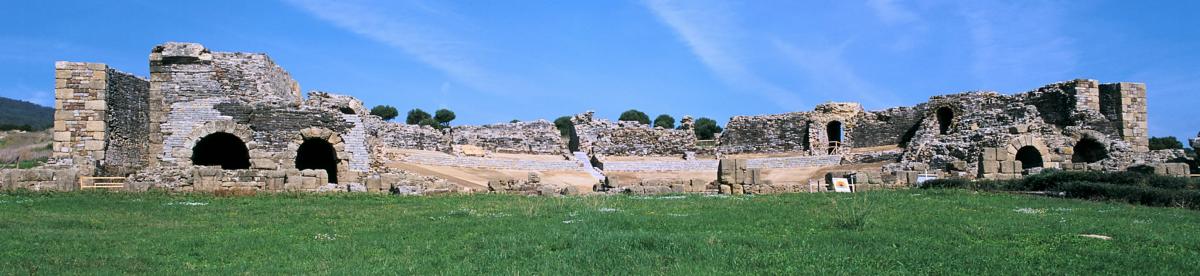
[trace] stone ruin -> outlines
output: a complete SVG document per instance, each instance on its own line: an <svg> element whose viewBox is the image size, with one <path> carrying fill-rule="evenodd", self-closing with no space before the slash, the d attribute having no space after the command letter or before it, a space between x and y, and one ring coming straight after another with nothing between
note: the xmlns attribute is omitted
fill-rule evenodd
<svg viewBox="0 0 1200 276"><path fill-rule="evenodd" d="M861 190L914 185L918 174L977 179L1010 179L1045 169L1115 171L1144 166L1163 174L1185 176L1191 173L1182 150L1148 150L1146 86L1139 83L1101 83L1087 78L1057 83L1015 95L975 92L936 96L916 106L867 111L856 103L824 103L807 112L732 117L715 141L699 141L693 131L691 117L685 116L679 129L661 129L634 122L616 122L595 118L591 111L572 116L568 135L560 135L554 124L544 120L440 129L389 122L369 114L363 103L353 97L318 91L302 96L299 83L265 54L216 52L199 44L170 42L154 47L149 56L150 78L135 76L98 63L62 62L55 63L55 117L52 160L40 169L0 171L0 187L45 190L78 190L81 177L104 176L124 177L128 190L211 191L354 191L416 194L487 191L532 194L575 194L588 192L669 193L765 193L826 191L831 177L848 177ZM478 184L445 169L492 174ZM553 178L561 173L580 177Z"/></svg>

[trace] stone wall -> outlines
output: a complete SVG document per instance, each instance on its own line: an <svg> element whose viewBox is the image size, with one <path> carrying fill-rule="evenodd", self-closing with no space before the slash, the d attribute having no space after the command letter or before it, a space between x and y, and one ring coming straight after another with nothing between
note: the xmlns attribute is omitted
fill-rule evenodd
<svg viewBox="0 0 1200 276"><path fill-rule="evenodd" d="M754 153L792 153L821 155L845 153L855 143L859 118L864 118L864 112L858 103L825 103L817 106L810 112L798 112L772 115L750 116L738 116L731 118L720 138L717 152L725 154ZM829 126L840 126L840 133L836 135L841 141L830 141Z"/></svg>
<svg viewBox="0 0 1200 276"><path fill-rule="evenodd" d="M579 142L579 150L595 155L630 156L677 156L682 157L685 153L697 151L695 131L688 129L672 129L654 128L637 122L623 121L614 122L602 119L594 119L592 111L575 115L572 119L574 126L574 139Z"/></svg>
<svg viewBox="0 0 1200 276"><path fill-rule="evenodd" d="M921 122L926 113L924 104L916 107L900 107L862 113L854 119L856 126L853 147L860 148L907 144Z"/></svg>
<svg viewBox="0 0 1200 276"><path fill-rule="evenodd" d="M65 165L76 165L82 168L89 168L82 174L91 175L96 162L105 158L105 147L106 131L105 118L108 108L105 101L107 86L107 65L94 63L56 62L56 87L55 114L52 157L59 163Z"/></svg>
<svg viewBox="0 0 1200 276"><path fill-rule="evenodd" d="M0 171L0 190L11 190L20 189L38 191L73 191L78 189L78 183L79 171L75 169L4 169Z"/></svg>
<svg viewBox="0 0 1200 276"><path fill-rule="evenodd" d="M144 139L149 134L147 104L148 81L110 68L103 64L94 63L56 62L55 104L56 108L53 141L53 163L64 165L74 165L84 169L83 175L103 174L121 175L144 167L149 158L149 152Z"/></svg>
<svg viewBox="0 0 1200 276"><path fill-rule="evenodd" d="M725 154L748 153L763 153L796 152L807 153L810 148L808 113L794 112L782 114L751 116L733 116L726 125L719 139L717 151Z"/></svg>
<svg viewBox="0 0 1200 276"><path fill-rule="evenodd" d="M237 191L250 193L263 192L365 192L414 194L448 192L471 192L438 178L421 176L405 172L391 171L373 172L362 177L363 183L335 184L327 184L326 174L319 170L298 170L294 169L272 170L225 170L215 167L193 166L150 169L133 175L126 182L129 190L140 191L155 189L179 192L210 192Z"/></svg>
<svg viewBox="0 0 1200 276"><path fill-rule="evenodd" d="M134 75L109 69L107 76L107 95L105 99L108 110L105 120L107 128L105 159L99 164L98 175L111 176L126 176L146 167L152 155L145 139L149 136L149 105L148 96L149 85L148 81Z"/></svg>
<svg viewBox="0 0 1200 276"><path fill-rule="evenodd" d="M531 122L523 122L483 125L479 126L458 126L451 129L454 145L474 145L489 151L505 153L552 154L563 154L566 150L566 146L559 132L551 122L544 120L539 120Z"/></svg>
<svg viewBox="0 0 1200 276"><path fill-rule="evenodd" d="M398 158L399 161L427 165L459 167L484 168L493 169L546 171L550 170L583 171L582 163L572 160L563 160L559 161L545 160L510 159L479 157L462 157L445 154L436 153L422 154L418 153L403 155Z"/></svg>
<svg viewBox="0 0 1200 276"><path fill-rule="evenodd" d="M428 126L409 125L384 121L378 117L374 116L366 116L362 118L368 136L376 141L371 143L380 147L423 150L449 152L451 148L450 143L450 136L441 131Z"/></svg>
<svg viewBox="0 0 1200 276"><path fill-rule="evenodd" d="M719 160L677 160L673 161L603 161L603 171L624 172L645 172L668 171L718 171ZM748 168L759 169L778 169L818 167L839 165L843 156L835 155L824 155L822 156L808 156L761 158L744 159Z"/></svg>

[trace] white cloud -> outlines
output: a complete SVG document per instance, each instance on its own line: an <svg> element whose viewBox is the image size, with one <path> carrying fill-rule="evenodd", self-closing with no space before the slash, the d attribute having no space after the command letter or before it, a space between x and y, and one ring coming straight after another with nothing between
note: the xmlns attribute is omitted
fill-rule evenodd
<svg viewBox="0 0 1200 276"><path fill-rule="evenodd" d="M914 22L919 20L918 15L910 10L902 6L895 0L867 0L866 4L883 23L891 25L909 23Z"/></svg>
<svg viewBox="0 0 1200 276"><path fill-rule="evenodd" d="M815 89L825 92L826 96L848 96L869 106L879 107L895 105L898 101L894 94L887 90L878 87L859 75L853 65L844 59L843 53L849 41L824 49L813 50L803 49L779 40L774 40L774 46L793 63L799 66Z"/></svg>
<svg viewBox="0 0 1200 276"><path fill-rule="evenodd" d="M403 11L396 11L354 1L289 0L292 4L317 17L349 31L398 49L419 61L441 71L454 80L477 90L496 93L506 90L506 81L479 65L472 54L477 51L472 43L453 35L448 31L435 26L412 22L411 18L420 16L433 17L452 17L449 13L418 2L408 3L411 7Z"/></svg>
<svg viewBox="0 0 1200 276"><path fill-rule="evenodd" d="M768 98L783 108L794 109L802 107L803 101L793 93L769 82L754 74L743 61L737 42L746 39L740 35L748 32L738 26L731 7L720 1L691 1L681 2L665 0L646 0L645 4L655 16L672 29L709 70L724 82L740 89L752 90Z"/></svg>

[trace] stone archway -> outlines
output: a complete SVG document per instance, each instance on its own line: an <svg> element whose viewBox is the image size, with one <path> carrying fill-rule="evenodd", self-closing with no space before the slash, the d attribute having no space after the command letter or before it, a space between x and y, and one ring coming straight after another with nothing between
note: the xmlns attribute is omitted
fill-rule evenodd
<svg viewBox="0 0 1200 276"><path fill-rule="evenodd" d="M215 132L199 139L192 148L191 162L195 165L208 166L219 166L223 169L227 170L246 169L250 168L249 153L248 149L243 141L235 135L224 132Z"/></svg>
<svg viewBox="0 0 1200 276"><path fill-rule="evenodd" d="M1034 168L1060 168L1060 162L1064 161L1062 156L1057 155L1047 147L1042 139L1033 135L1021 135L1010 139L1007 144L1007 153L1011 160L1017 160L1022 161L1022 169L1026 170ZM1021 157L1027 158L1031 162L1026 163Z"/></svg>
<svg viewBox="0 0 1200 276"><path fill-rule="evenodd" d="M290 151L296 153L294 165L296 169L324 169L328 175L330 183L347 182L356 182L354 178L348 179L350 155L346 151L346 144L338 133L326 128L316 127L301 129L298 134L294 136L289 146Z"/></svg>
<svg viewBox="0 0 1200 276"><path fill-rule="evenodd" d="M1108 158L1108 152L1104 144L1093 138L1085 137L1077 142L1073 148L1072 162L1079 163L1093 163Z"/></svg>
<svg viewBox="0 0 1200 276"><path fill-rule="evenodd" d="M214 134L221 133L219 136L225 138L210 137L217 140L205 142L206 147L213 145L225 145L216 148L219 149L227 149L233 142L230 140L237 140L241 147L238 150L244 149L247 153L255 151L255 144L252 139L252 131L246 126L238 124L232 121L211 121L193 129L185 138L178 142L173 142L180 146L169 149L164 149L164 161L173 162L178 165L186 166L195 165L204 165L193 163L193 157L198 152L206 152L201 155L208 154L204 148L197 150L196 147L201 145L201 140L205 140ZM217 144L211 144L218 141L223 141ZM208 164L211 165L220 165L218 164ZM206 157L201 158L203 161Z"/></svg>
<svg viewBox="0 0 1200 276"><path fill-rule="evenodd" d="M328 176L329 183L338 183L338 162L337 153L332 144L325 140L316 138L307 138L298 147L295 160L295 167L300 170L311 169L325 170Z"/></svg>
<svg viewBox="0 0 1200 276"><path fill-rule="evenodd" d="M1044 167L1045 162L1041 152L1037 148L1033 146L1025 146L1018 149L1016 154L1015 159L1022 162L1022 169L1025 170Z"/></svg>

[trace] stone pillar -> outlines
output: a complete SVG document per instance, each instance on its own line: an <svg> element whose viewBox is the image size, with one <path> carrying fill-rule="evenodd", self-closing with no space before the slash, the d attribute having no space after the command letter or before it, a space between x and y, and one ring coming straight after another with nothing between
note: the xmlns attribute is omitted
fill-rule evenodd
<svg viewBox="0 0 1200 276"><path fill-rule="evenodd" d="M1146 86L1141 83L1133 83L1123 82L1104 85L1102 92L1105 99L1112 99L1106 101L1105 114L1113 123L1122 139L1132 145L1134 151L1141 152L1149 151L1148 147L1149 139L1147 120L1147 109Z"/></svg>
<svg viewBox="0 0 1200 276"><path fill-rule="evenodd" d="M106 138L107 90L108 67L104 64L95 63L65 62L60 61L55 63L55 103L56 111L54 117L53 152L52 157L61 164L77 166L80 175L94 175L97 161L105 159Z"/></svg>

